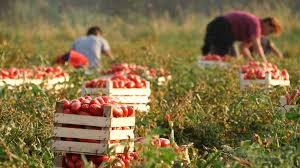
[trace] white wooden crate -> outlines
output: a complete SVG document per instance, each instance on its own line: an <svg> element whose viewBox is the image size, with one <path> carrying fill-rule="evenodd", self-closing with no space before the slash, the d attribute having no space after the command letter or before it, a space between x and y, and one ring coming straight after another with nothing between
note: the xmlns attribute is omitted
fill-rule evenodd
<svg viewBox="0 0 300 168"><path fill-rule="evenodd" d="M0 86L6 86L6 85L10 88L12 88L16 86L19 86L25 84L33 84L38 85L45 84L45 88L48 89L58 89L62 87L62 85L61 84L67 81L69 81L69 76L65 76L67 77L62 77L50 79L30 79L26 78L18 79L6 79L0 80Z"/></svg>
<svg viewBox="0 0 300 168"><path fill-rule="evenodd" d="M200 67L204 67L204 68L208 67L212 67L214 66L219 67L226 68L230 67L230 64L228 62L220 61L207 61L199 59L198 62L198 66Z"/></svg>
<svg viewBox="0 0 300 168"><path fill-rule="evenodd" d="M298 105L288 105L288 102L286 96L280 96L280 101L281 109L283 112L287 112L291 109L293 108L297 108Z"/></svg>
<svg viewBox="0 0 300 168"><path fill-rule="evenodd" d="M57 102L56 107L56 111L54 115L54 126L53 133L52 148L55 153L54 167L62 167L62 158L58 153L71 153L91 155L100 155L106 153L111 148L113 148L113 151L117 153L124 153L125 149L131 152L134 150L134 142L130 140L134 140L135 114L131 117L114 118L112 111L112 106L104 106L104 113L107 117L90 116L70 114L63 114L63 102ZM62 138L74 138L83 139L98 140L101 142L97 143L70 141L62 140ZM90 128L75 128L63 127L63 124L67 124L84 126L88 126ZM111 140L128 140L127 144L119 143L110 143ZM129 130L112 130L113 127L129 127ZM101 128L101 130L95 130L96 127Z"/></svg>
<svg viewBox="0 0 300 168"><path fill-rule="evenodd" d="M290 81L288 80L276 80L272 79L271 73L266 73L266 75L265 79L256 79L246 80L244 79L244 75L243 73L239 73L240 79L240 86L241 90L245 89L247 86L256 85L261 85L266 87L279 86L290 86Z"/></svg>
<svg viewBox="0 0 300 168"><path fill-rule="evenodd" d="M147 81L146 86L146 88L113 88L113 82L111 81L107 81L106 86L106 88L86 88L84 83L82 90L82 96L88 95L93 96L100 96L105 95L109 96L114 97L120 100L121 103L124 104L132 106L138 111L149 112L150 108L148 104L150 101L149 96L150 98L151 91L150 86L150 82Z"/></svg>

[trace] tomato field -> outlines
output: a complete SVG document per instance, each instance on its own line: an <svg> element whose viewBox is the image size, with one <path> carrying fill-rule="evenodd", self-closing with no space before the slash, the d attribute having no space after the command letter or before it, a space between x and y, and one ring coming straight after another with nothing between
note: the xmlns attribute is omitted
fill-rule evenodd
<svg viewBox="0 0 300 168"><path fill-rule="evenodd" d="M279 97L289 94L287 101L296 106L299 102L295 89L300 85L300 47L300 32L299 13L293 11L287 6L281 3L276 6L260 6L256 4L242 8L260 16L271 15L277 16L284 26L284 30L280 37L271 39L284 53L284 58L280 59L271 55L267 57L269 62L277 65L279 70L284 70L285 80L287 70L291 85L287 87L274 86L269 88L256 86L240 89L239 68L249 62L244 58L230 59L230 68L215 67L201 68L197 65L206 25L211 19L221 13L213 12L208 15L200 13L185 12L175 18L165 14L151 17L138 15L133 12L125 16L104 14L91 10L85 9L71 8L65 13L59 13L53 9L51 3L43 3L36 6L28 3L17 2L13 9L14 13L8 13L9 17L2 16L0 20L0 69L9 68L31 68L35 66L52 66L56 57L68 51L75 38L85 34L87 27L94 25L101 26L116 58L113 62L103 56L102 61L102 70L110 70L112 64L127 63L145 66L155 69L163 69L171 75L172 79L161 85L151 79L150 109L148 113L136 111L134 137L144 137L148 141L143 147L144 152L139 154L143 159L134 160L130 167L183 167L181 163L176 163L176 149L168 148L169 144L164 138L170 139L170 135L174 134L175 141L179 146L190 144L188 151L190 162L184 167L300 167L300 111L297 107L291 110L283 110ZM91 88L96 87L96 79L101 76L100 72L87 75L80 69L74 69L66 65L61 67L69 76L69 80L65 82L65 86L60 90L46 89L42 86L29 83L12 88L0 87L0 167L53 167L54 154L51 148L55 108L56 102L64 99L71 100L81 97L81 90L83 85ZM130 82L114 83L114 87L123 88L146 88L146 82L133 76L129 79L135 82L139 80L140 84L135 86ZM79 110L75 103L68 111ZM264 72L259 72L259 79L265 78ZM159 135L160 140L151 141L151 138ZM102 81L100 88L104 88L107 81ZM100 106L93 105L95 113ZM251 73L246 79L252 79ZM226 11L233 10L227 6ZM93 167L86 162L87 167ZM40 3L45 1L31 1ZM134 153L130 157L136 158ZM280 79L275 73L275 78ZM69 157L80 157L79 155ZM124 155L118 157L128 157Z"/></svg>

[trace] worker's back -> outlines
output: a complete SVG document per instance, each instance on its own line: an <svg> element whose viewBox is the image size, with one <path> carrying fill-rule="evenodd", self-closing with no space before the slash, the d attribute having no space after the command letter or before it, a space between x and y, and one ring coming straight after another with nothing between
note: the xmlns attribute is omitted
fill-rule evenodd
<svg viewBox="0 0 300 168"><path fill-rule="evenodd" d="M102 37L101 36L89 35L90 36L86 36L78 38L74 43L72 47L74 50L84 55L88 58L89 62L89 68L95 68L100 66L101 56L101 54L102 52L110 49L108 42Z"/></svg>

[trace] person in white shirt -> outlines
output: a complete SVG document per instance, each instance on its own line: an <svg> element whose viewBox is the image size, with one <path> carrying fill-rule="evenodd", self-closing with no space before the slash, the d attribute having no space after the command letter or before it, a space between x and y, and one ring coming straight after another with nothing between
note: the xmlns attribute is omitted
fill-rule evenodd
<svg viewBox="0 0 300 168"><path fill-rule="evenodd" d="M101 68L101 55L103 54L113 59L113 55L111 49L107 40L102 37L103 32L102 32L101 28L97 26L93 26L88 29L87 34L88 35L79 38L73 43L72 48L74 50L84 55L84 56L88 58L89 64L89 69L97 69Z"/></svg>

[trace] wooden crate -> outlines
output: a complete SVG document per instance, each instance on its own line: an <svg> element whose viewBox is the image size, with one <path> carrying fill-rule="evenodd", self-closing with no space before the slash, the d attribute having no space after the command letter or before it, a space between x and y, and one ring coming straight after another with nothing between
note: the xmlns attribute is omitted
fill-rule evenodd
<svg viewBox="0 0 300 168"><path fill-rule="evenodd" d="M69 81L69 77L67 76L65 77L56 78L50 79L30 79L26 78L18 79L6 79L0 80L0 87L3 86L8 86L8 88L12 88L16 86L19 86L25 84L32 84L39 85L44 84L46 89L58 89L62 88L62 86L61 84L67 81Z"/></svg>
<svg viewBox="0 0 300 168"><path fill-rule="evenodd" d="M82 90L82 96L88 95L93 96L101 96L105 95L109 96L114 97L120 100L121 103L124 104L132 106L138 111L149 112L150 108L148 104L150 101L149 96L150 98L151 91L150 86L150 82L147 81L146 86L146 88L113 88L113 82L111 81L107 81L106 86L106 88L85 88L85 84L83 85Z"/></svg>
<svg viewBox="0 0 300 168"><path fill-rule="evenodd" d="M230 67L230 64L228 62L220 61L207 61L199 59L198 62L198 66L201 67L205 68L210 67L219 67L226 68Z"/></svg>
<svg viewBox="0 0 300 168"><path fill-rule="evenodd" d="M271 73L266 73L266 75L265 79L261 79L247 80L244 79L244 75L243 73L239 73L240 81L240 86L241 90L245 89L247 87L253 85L261 85L266 87L279 86L290 86L290 81L288 80L276 80L272 79Z"/></svg>
<svg viewBox="0 0 300 168"><path fill-rule="evenodd" d="M135 118L135 114L131 117L126 117L114 118L112 112L113 106L104 106L104 113L107 117L90 116L70 114L63 114L63 102L57 102L56 107L56 111L54 115L54 126L53 133L52 148L55 154L54 167L62 167L62 155L59 155L59 153L70 153L90 155L101 155L107 152L110 148L116 153L124 153L125 149L131 152L134 150L134 136ZM101 143L80 142L74 141L66 141L62 138L75 138L82 139L99 140ZM63 127L63 124L67 124L84 126L88 126L90 128L75 128ZM117 143L111 144L110 141L113 140L129 140L125 144L121 143ZM129 127L131 130L112 130L113 127ZM101 130L96 130L95 127L101 127Z"/></svg>

